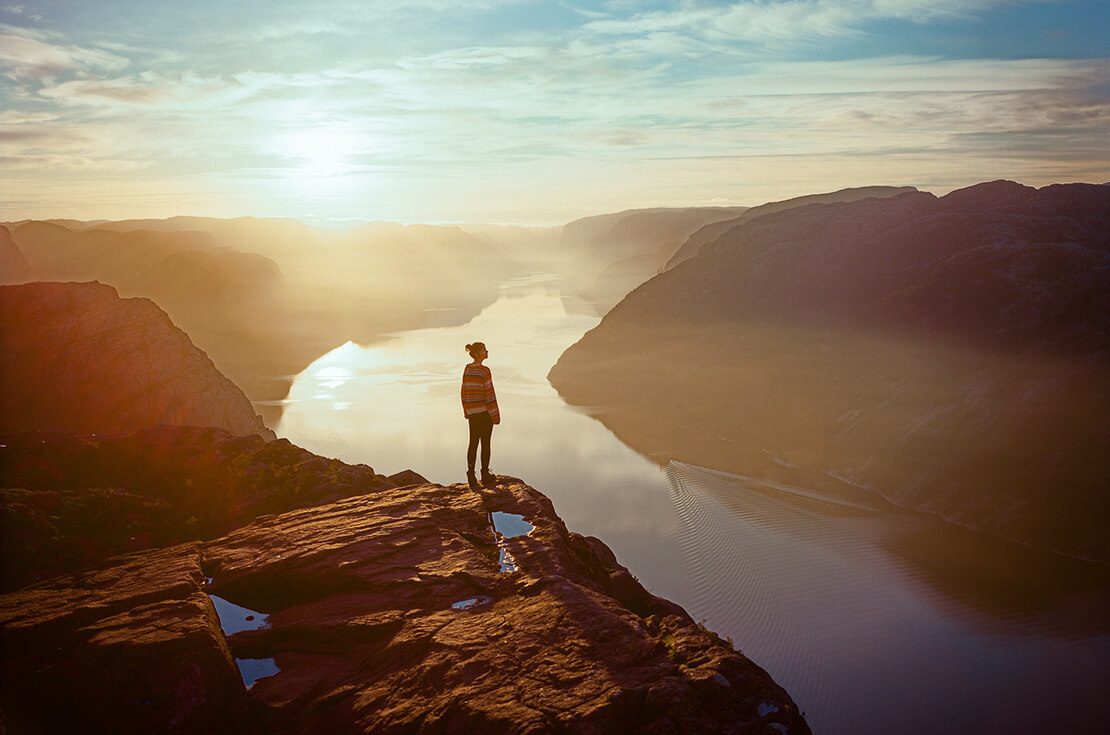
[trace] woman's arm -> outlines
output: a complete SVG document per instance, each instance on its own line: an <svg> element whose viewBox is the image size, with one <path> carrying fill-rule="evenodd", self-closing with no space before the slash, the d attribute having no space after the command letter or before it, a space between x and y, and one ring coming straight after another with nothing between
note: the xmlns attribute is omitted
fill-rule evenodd
<svg viewBox="0 0 1110 735"><path fill-rule="evenodd" d="M500 423L500 417L498 404L492 380L492 373L488 372L485 384L486 398L487 409L495 425Z"/></svg>

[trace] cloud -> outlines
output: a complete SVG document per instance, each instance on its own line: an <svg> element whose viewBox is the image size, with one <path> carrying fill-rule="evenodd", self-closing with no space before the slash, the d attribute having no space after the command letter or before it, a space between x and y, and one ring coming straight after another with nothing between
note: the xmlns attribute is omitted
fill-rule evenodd
<svg viewBox="0 0 1110 735"><path fill-rule="evenodd" d="M661 32L677 32L718 42L742 42L759 46L772 46L790 42L798 43L824 39L859 37L865 24L882 20L898 20L919 23L970 16L994 6L1004 4L1007 0L786 0L774 3L750 1L726 4L684 3L673 9L634 13L629 17L602 19L585 24L586 32L610 36L629 35L648 35Z"/></svg>
<svg viewBox="0 0 1110 735"><path fill-rule="evenodd" d="M57 35L0 23L0 73L14 81L35 80L54 77L64 72L79 70L116 71L126 68L129 63L128 59L101 49L82 47L64 42Z"/></svg>

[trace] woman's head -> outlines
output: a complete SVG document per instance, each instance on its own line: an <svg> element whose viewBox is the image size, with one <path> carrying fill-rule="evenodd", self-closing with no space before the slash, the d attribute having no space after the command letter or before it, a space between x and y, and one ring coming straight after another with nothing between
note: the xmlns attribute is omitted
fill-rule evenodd
<svg viewBox="0 0 1110 735"><path fill-rule="evenodd" d="M473 359L480 359L486 357L488 354L485 344L482 342L477 342L465 345L467 351Z"/></svg>

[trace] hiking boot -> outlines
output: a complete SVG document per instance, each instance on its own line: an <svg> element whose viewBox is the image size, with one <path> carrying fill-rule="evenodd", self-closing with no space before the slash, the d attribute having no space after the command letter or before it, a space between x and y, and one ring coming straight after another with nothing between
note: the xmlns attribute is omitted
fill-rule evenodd
<svg viewBox="0 0 1110 735"><path fill-rule="evenodd" d="M474 471L470 469L467 473L467 481L470 488L471 489L476 491L481 489Z"/></svg>
<svg viewBox="0 0 1110 735"><path fill-rule="evenodd" d="M488 469L482 469L482 485L487 487L491 487L495 485L498 479L496 475L492 474Z"/></svg>

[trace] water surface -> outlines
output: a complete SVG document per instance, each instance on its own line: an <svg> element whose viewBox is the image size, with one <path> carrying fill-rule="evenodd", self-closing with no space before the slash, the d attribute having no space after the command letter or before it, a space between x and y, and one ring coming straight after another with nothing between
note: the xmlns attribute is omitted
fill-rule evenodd
<svg viewBox="0 0 1110 735"><path fill-rule="evenodd" d="M503 419L493 434L492 471L520 477L547 494L570 529L602 538L650 591L676 601L768 670L804 710L815 732L1103 732L1109 723L1101 707L1110 677L1110 611L1105 574L1089 566L1038 553L888 507L844 502L815 492L674 462L660 467L625 446L593 416L565 404L544 377L563 350L599 321L566 301L554 279L540 274L505 284L499 299L464 326L404 332L366 348L349 342L315 361L294 381L277 433L317 453L368 464L384 475L410 468L439 483L465 482L467 430L458 395L467 342L486 341Z"/></svg>

